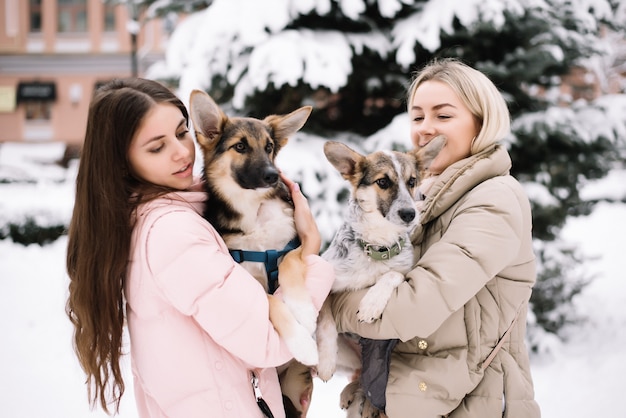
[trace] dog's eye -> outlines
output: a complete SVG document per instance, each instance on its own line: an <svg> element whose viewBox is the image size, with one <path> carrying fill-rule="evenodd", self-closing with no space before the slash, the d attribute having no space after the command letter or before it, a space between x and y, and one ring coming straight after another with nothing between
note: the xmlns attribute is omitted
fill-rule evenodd
<svg viewBox="0 0 626 418"><path fill-rule="evenodd" d="M411 177L407 182L407 187L412 188L414 188L415 187L417 183L417 179L415 177Z"/></svg>
<svg viewBox="0 0 626 418"><path fill-rule="evenodd" d="M271 154L273 152L274 148L274 144L270 142L268 142L265 147L265 150L267 154Z"/></svg>
<svg viewBox="0 0 626 418"><path fill-rule="evenodd" d="M389 188L391 184L389 179L385 177L377 180L375 182L380 188L384 190Z"/></svg>
<svg viewBox="0 0 626 418"><path fill-rule="evenodd" d="M234 143L233 148L234 150L239 153L243 153L247 150L247 146L246 144L242 142L239 142L235 144Z"/></svg>

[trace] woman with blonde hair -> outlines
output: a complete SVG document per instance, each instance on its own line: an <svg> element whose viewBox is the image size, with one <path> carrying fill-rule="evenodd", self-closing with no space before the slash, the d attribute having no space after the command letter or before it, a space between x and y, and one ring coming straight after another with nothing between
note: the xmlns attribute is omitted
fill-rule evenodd
<svg viewBox="0 0 626 418"><path fill-rule="evenodd" d="M420 148L441 137L446 143L427 170L427 179L419 186L426 199L421 207L421 223L412 236L416 263L393 295L381 317L370 324L358 322L356 312L365 291L349 292L333 297L333 310L340 332L352 332L369 339L400 339L390 357L385 412L390 417L431 418L435 417L470 418L514 417L535 418L541 416L534 393L525 338L528 303L536 277L535 257L533 252L531 207L522 187L510 174L511 160L501 141L509 134L510 118L506 103L496 87L484 74L454 59L441 59L429 63L415 77L408 91L408 109L411 123L410 134L414 147Z"/></svg>

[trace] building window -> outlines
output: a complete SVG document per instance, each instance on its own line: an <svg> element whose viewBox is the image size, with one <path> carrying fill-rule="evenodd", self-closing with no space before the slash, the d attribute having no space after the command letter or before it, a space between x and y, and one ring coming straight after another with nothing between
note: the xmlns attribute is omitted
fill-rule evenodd
<svg viewBox="0 0 626 418"><path fill-rule="evenodd" d="M58 0L58 17L57 26L58 32L66 33L87 32L87 9L86 0Z"/></svg>
<svg viewBox="0 0 626 418"><path fill-rule="evenodd" d="M104 6L104 30L107 32L112 32L116 31L115 4L106 3Z"/></svg>
<svg viewBox="0 0 626 418"><path fill-rule="evenodd" d="M38 33L42 31L42 11L41 0L30 0L29 4L30 8L29 13L30 28L30 32L36 32Z"/></svg>
<svg viewBox="0 0 626 418"><path fill-rule="evenodd" d="M24 103L25 113L25 119L29 121L49 121L51 118L51 109L52 105L51 102L46 102L43 101L39 102L30 102Z"/></svg>
<svg viewBox="0 0 626 418"><path fill-rule="evenodd" d="M29 121L49 121L51 118L51 112L52 106L57 97L56 90L56 86L54 82L43 82L37 81L24 81L19 83L17 89L16 100L17 104L23 104L25 111L25 118Z"/></svg>

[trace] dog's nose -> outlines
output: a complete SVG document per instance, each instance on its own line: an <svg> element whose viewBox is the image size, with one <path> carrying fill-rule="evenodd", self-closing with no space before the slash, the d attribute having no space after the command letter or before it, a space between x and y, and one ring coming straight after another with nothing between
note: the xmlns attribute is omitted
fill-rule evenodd
<svg viewBox="0 0 626 418"><path fill-rule="evenodd" d="M410 222L414 219L416 215L416 211L414 209L410 208L406 208L404 209L399 209L398 213L401 219L405 222Z"/></svg>
<svg viewBox="0 0 626 418"><path fill-rule="evenodd" d="M279 174L277 170L268 167L264 172L263 175L263 179L265 183L272 186L276 184L278 180L279 176Z"/></svg>

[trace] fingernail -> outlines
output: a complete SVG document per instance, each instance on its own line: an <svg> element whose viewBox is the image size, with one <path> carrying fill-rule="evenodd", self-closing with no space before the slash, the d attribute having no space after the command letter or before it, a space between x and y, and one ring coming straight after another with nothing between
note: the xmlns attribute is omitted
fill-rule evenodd
<svg viewBox="0 0 626 418"><path fill-rule="evenodd" d="M294 191L300 191L300 188L299 183L295 182L294 183Z"/></svg>

